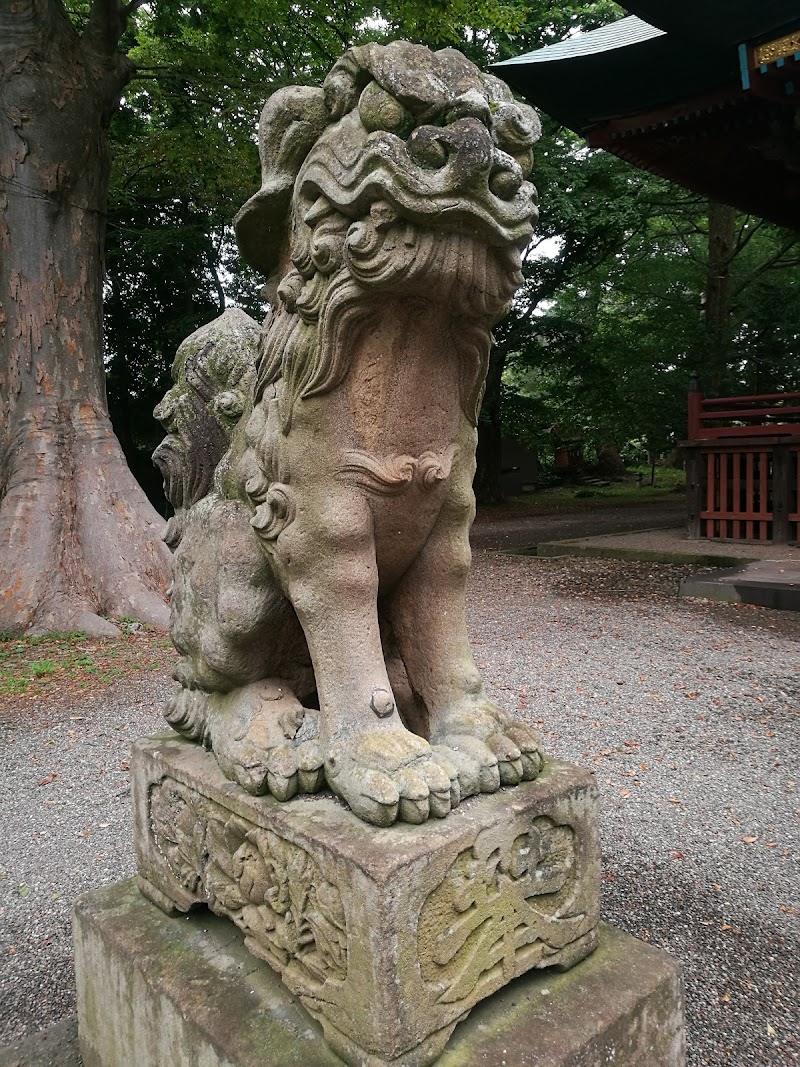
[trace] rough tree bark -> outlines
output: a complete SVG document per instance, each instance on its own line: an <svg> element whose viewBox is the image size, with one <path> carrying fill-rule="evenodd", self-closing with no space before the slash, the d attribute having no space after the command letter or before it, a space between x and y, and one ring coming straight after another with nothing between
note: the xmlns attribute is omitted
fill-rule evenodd
<svg viewBox="0 0 800 1067"><path fill-rule="evenodd" d="M505 363L505 354L500 348L493 347L490 357L485 389L478 426L478 440L476 458L476 470L473 487L478 505L501 505L505 498L502 483L502 444L501 393L502 379Z"/></svg>
<svg viewBox="0 0 800 1067"><path fill-rule="evenodd" d="M109 618L127 615L164 626L168 617L164 596L169 577L169 553L158 536L162 522L130 473L108 417L103 367L102 300L104 224L109 172L108 123L134 66L116 47L136 0L126 8L116 0L93 0L87 26L80 35L71 24L61 0L0 0L0 629L13 632L80 629L96 634L117 632Z"/></svg>
<svg viewBox="0 0 800 1067"><path fill-rule="evenodd" d="M735 226L737 213L734 208L709 200L708 233L708 261L705 300L705 315L707 343L702 384L705 391L714 395L720 387L728 364L731 330L732 281L731 266L737 252Z"/></svg>

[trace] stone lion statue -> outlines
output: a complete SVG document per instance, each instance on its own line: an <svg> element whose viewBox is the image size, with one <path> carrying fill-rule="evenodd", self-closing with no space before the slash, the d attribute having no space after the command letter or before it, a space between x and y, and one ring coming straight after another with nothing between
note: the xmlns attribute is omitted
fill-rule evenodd
<svg viewBox="0 0 800 1067"><path fill-rule="evenodd" d="M488 700L470 649L464 619L477 422L494 324L504 315L521 280L520 261L537 216L535 188L526 180L540 126L535 113L457 52L399 43L352 48L334 65L322 88L289 87L271 96L259 123L262 185L234 222L242 254L266 276L271 309L256 345L256 324L238 321L238 351L227 327L212 325L204 356L176 359L174 388L156 411L170 435L155 454L179 518L168 535L175 548L171 628L181 659L175 677L179 684L164 713L176 730L211 747L224 773L254 794L269 792L280 800L327 785L362 819L381 826L444 816L466 796L535 778L542 765L539 736ZM213 362L214 346L227 345L228 357Z"/></svg>

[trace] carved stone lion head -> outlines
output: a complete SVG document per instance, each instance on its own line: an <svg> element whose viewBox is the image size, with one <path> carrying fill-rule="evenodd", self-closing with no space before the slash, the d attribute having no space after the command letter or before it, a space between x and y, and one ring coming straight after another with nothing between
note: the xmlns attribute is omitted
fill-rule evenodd
<svg viewBox="0 0 800 1067"><path fill-rule="evenodd" d="M181 540L185 511L206 495L212 487L215 469L228 448L233 429L251 400L255 383L257 351L260 335L259 325L239 309L228 309L222 316L192 333L178 348L172 370L173 385L153 413L168 433L153 454L153 461L163 477L166 496L175 511L164 532L164 540L173 550Z"/></svg>
<svg viewBox="0 0 800 1067"><path fill-rule="evenodd" d="M259 128L263 186L240 211L234 223L243 257L265 274L275 310L267 326L256 400L267 385L283 378L282 419L286 429L295 400L332 390L346 374L349 330L362 317L365 292L423 293L447 303L463 322L465 358L474 365L465 373L461 404L471 421L476 421L490 326L504 314L521 279L520 260L537 217L536 191L527 179L541 126L534 110L514 100L509 89L450 48L435 52L417 44L399 42L351 48L333 67L322 88L293 87L280 90L266 103Z"/></svg>

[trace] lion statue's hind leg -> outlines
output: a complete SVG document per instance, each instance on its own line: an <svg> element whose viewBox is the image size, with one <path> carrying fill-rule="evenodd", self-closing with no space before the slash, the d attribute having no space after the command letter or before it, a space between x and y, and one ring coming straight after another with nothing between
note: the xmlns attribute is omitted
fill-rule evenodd
<svg viewBox="0 0 800 1067"><path fill-rule="evenodd" d="M318 739L318 711L304 708L295 694L313 690L313 675L301 627L292 608L272 579L271 571L251 527L248 512L237 502L222 500L212 493L188 512L175 559L172 616L172 636L183 656L174 674L179 685L164 709L165 717L177 731L212 748L224 773L252 794L270 793L283 801L298 792L316 792L325 782Z"/></svg>

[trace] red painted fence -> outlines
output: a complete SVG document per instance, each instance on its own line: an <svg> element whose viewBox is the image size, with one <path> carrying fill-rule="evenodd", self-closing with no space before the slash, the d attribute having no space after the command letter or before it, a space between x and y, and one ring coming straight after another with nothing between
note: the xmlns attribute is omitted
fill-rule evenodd
<svg viewBox="0 0 800 1067"><path fill-rule="evenodd" d="M698 391L690 391L688 403L688 437L690 441L704 439L760 436L772 434L800 436L800 421L795 417L800 416L800 392L716 398L708 399Z"/></svg>
<svg viewBox="0 0 800 1067"><path fill-rule="evenodd" d="M800 531L800 421L794 421L800 414L800 392L706 399L699 391L689 393L689 440L686 444L690 536L709 539L787 542L799 540Z"/></svg>

